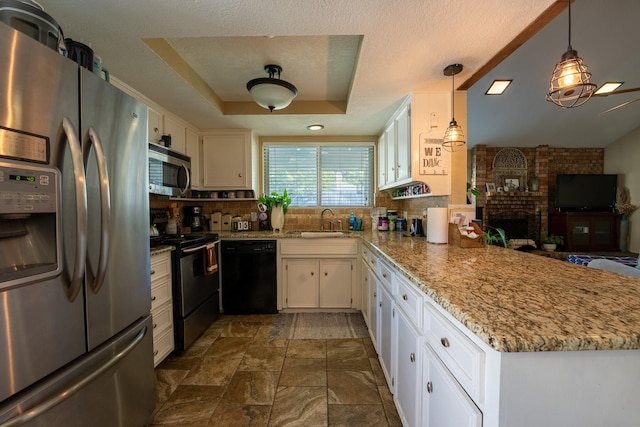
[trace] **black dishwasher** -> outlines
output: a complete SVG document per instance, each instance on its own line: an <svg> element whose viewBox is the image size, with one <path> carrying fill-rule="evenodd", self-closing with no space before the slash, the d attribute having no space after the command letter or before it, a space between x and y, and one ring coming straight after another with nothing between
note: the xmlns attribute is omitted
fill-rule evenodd
<svg viewBox="0 0 640 427"><path fill-rule="evenodd" d="M268 314L277 313L277 263L276 240L221 240L221 267L220 271L222 288L222 308L225 314Z"/></svg>

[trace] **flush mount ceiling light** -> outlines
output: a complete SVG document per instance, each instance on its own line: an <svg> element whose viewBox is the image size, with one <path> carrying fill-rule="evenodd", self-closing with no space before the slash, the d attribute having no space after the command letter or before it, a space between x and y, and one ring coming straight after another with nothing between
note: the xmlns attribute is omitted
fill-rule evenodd
<svg viewBox="0 0 640 427"><path fill-rule="evenodd" d="M553 102L555 104L564 108L571 108L579 106L588 101L594 92L596 85L590 82L591 74L587 71L588 67L583 62L571 45L571 0L568 0L569 34L569 42L568 49L562 56L560 61L556 65L550 82L549 91L546 97L547 101Z"/></svg>
<svg viewBox="0 0 640 427"><path fill-rule="evenodd" d="M462 71L463 67L461 64L454 64L446 66L443 72L444 76L452 76L452 105L451 103L452 118L447 129L446 129L442 145L445 150L451 152L457 151L463 148L466 143L462 129L457 123L454 117L454 112L455 78L454 76Z"/></svg>
<svg viewBox="0 0 640 427"><path fill-rule="evenodd" d="M605 82L605 83L601 85L599 89L595 91L594 95L602 95L609 94L613 92L619 88L623 83L624 82Z"/></svg>
<svg viewBox="0 0 640 427"><path fill-rule="evenodd" d="M312 124L307 126L307 129L311 131L318 131L324 129L324 125L320 124Z"/></svg>
<svg viewBox="0 0 640 427"><path fill-rule="evenodd" d="M247 88L258 105L271 111L283 109L287 107L298 94L297 88L292 84L279 78L282 71L281 66L271 64L265 66L264 70L269 74L269 78L259 78L251 80L247 83Z"/></svg>
<svg viewBox="0 0 640 427"><path fill-rule="evenodd" d="M489 88L485 93L485 95L502 95L506 90L512 82L512 80L494 80L490 87Z"/></svg>

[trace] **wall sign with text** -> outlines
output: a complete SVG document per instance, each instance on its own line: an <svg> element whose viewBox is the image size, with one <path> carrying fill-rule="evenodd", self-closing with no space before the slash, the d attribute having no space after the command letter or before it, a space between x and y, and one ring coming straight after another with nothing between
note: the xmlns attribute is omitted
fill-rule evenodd
<svg viewBox="0 0 640 427"><path fill-rule="evenodd" d="M419 151L419 174L422 176L447 176L450 172L450 154L442 148L442 140L431 138L425 138L421 133L420 138Z"/></svg>

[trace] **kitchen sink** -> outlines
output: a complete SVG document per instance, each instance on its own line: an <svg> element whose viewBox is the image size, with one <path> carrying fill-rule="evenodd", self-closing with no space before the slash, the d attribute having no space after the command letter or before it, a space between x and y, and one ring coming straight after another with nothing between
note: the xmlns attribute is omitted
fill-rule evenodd
<svg viewBox="0 0 640 427"><path fill-rule="evenodd" d="M339 231L304 231L300 233L300 234L302 238L320 238L335 237L339 237L344 235L348 233L349 232Z"/></svg>

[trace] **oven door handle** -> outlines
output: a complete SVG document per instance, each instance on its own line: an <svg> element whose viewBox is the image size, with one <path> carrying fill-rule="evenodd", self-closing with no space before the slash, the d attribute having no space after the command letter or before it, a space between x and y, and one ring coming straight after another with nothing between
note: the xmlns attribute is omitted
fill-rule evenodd
<svg viewBox="0 0 640 427"><path fill-rule="evenodd" d="M199 251L204 249L211 243L208 243L194 248L190 248L184 249L181 251L186 254L187 254ZM216 245L220 242L215 240L214 245Z"/></svg>

